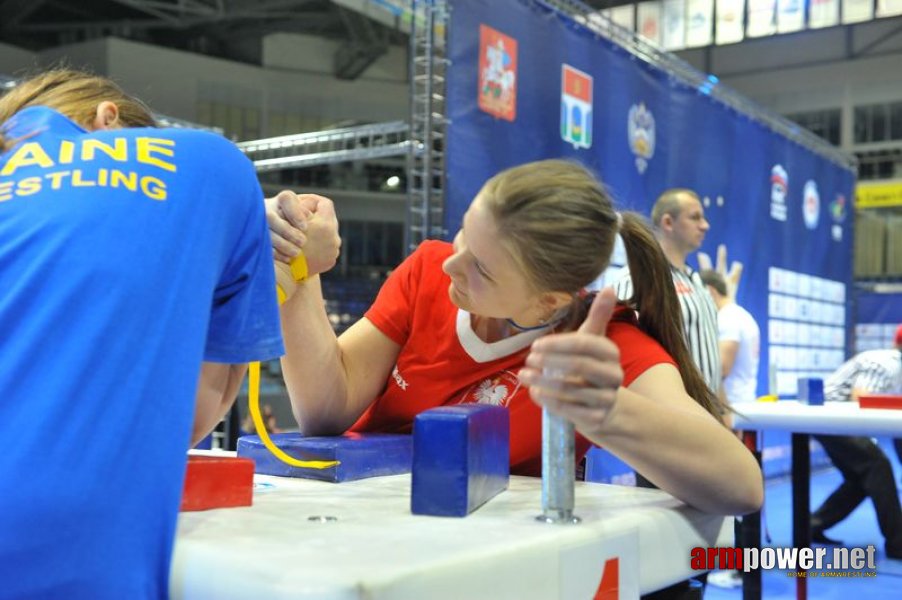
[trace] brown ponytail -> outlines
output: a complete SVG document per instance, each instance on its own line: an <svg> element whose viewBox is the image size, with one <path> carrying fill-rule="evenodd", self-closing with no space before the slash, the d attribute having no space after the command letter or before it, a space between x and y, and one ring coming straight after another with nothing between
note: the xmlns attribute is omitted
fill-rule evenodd
<svg viewBox="0 0 902 600"><path fill-rule="evenodd" d="M722 421L723 405L706 384L688 349L683 330L681 307L674 287L670 264L644 218L637 213L623 212L620 232L626 249L629 270L632 276L633 295L628 301L628 305L637 311L640 328L660 343L675 361L688 394L717 419Z"/></svg>

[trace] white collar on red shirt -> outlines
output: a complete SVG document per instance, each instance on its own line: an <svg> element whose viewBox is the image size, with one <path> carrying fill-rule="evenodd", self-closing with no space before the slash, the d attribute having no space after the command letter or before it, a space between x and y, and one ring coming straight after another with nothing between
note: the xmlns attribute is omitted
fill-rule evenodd
<svg viewBox="0 0 902 600"><path fill-rule="evenodd" d="M483 363L503 358L515 353L530 345L536 339L547 333L550 326L540 329L522 332L495 342L488 343L479 338L473 330L471 323L471 314L463 309L458 309L456 328L459 341L466 353L476 362Z"/></svg>

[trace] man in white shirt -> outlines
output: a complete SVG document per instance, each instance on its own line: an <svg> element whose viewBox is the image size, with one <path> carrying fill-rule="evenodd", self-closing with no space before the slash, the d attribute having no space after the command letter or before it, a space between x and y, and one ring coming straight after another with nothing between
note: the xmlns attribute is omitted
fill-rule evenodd
<svg viewBox="0 0 902 600"><path fill-rule="evenodd" d="M726 279L721 273L712 269L703 269L698 273L717 308L717 317L723 389L728 402L732 405L756 401L757 381L760 351L760 329L752 315L734 301L729 292ZM742 585L741 575L736 570L712 572L708 579L709 583L718 587L733 588ZM732 424L732 413L726 413L727 422Z"/></svg>
<svg viewBox="0 0 902 600"><path fill-rule="evenodd" d="M752 315L729 296L725 278L719 273L713 270L703 270L699 273L718 310L719 347L724 388L727 400L732 404L737 404L756 401L757 396L757 383L760 349L760 329Z"/></svg>

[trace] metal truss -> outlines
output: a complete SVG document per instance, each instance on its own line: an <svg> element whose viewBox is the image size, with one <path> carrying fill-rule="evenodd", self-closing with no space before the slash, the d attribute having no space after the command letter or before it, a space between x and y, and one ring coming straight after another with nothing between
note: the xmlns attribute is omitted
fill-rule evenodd
<svg viewBox="0 0 902 600"><path fill-rule="evenodd" d="M446 168L445 155L447 116L446 118L446 74L448 66L446 39L449 6L445 0L413 0L413 15L410 38L410 107L410 152L408 156L408 203L405 233L405 249L409 253L425 239L447 237L443 225Z"/></svg>
<svg viewBox="0 0 902 600"><path fill-rule="evenodd" d="M305 167L342 162L368 160L393 156L408 155L410 144L408 124L402 121L389 122L269 138L238 143L238 147L252 160L257 171L262 172Z"/></svg>

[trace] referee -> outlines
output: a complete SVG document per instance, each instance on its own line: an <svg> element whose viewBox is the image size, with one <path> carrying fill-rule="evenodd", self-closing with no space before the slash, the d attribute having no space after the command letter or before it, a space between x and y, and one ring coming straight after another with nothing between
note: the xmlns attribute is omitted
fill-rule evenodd
<svg viewBox="0 0 902 600"><path fill-rule="evenodd" d="M842 474L844 481L811 516L812 540L819 543L840 544L824 535L824 531L842 521L868 496L872 499L881 532L885 539L885 551L888 558L902 559L902 512L890 462L879 446L867 437L816 435L834 465ZM898 393L902 390L902 324L896 332L894 349L872 350L859 353L847 361L824 381L825 401L857 401L859 396L867 394Z"/></svg>
<svg viewBox="0 0 902 600"><path fill-rule="evenodd" d="M686 265L686 257L699 249L710 226L704 215L704 210L697 194L690 189L674 188L663 191L652 208L652 223L660 245L670 263L674 283L681 306L683 326L687 344L697 365L710 389L718 394L722 385L718 335L717 310L698 273ZM633 288L629 270L624 268L613 285L619 299L629 301L633 294Z"/></svg>

